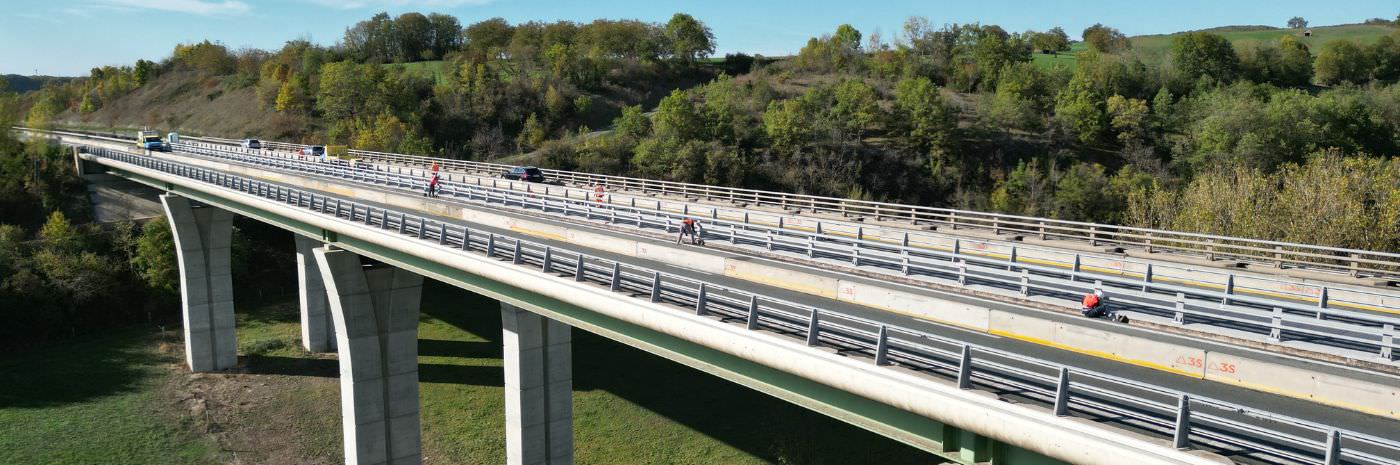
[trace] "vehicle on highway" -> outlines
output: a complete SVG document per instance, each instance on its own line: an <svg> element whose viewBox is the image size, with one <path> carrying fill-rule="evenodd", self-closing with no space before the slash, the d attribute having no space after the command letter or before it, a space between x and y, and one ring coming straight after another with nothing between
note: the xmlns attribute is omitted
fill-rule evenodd
<svg viewBox="0 0 1400 465"><path fill-rule="evenodd" d="M240 147L248 149L261 149L262 145L260 141L256 139L244 139L240 141Z"/></svg>
<svg viewBox="0 0 1400 465"><path fill-rule="evenodd" d="M526 166L522 167L514 167L500 176L505 179L526 181L529 182L544 182L545 178L544 174L539 168L531 166Z"/></svg>
<svg viewBox="0 0 1400 465"><path fill-rule="evenodd" d="M136 139L136 146L142 149L154 151L169 151L169 146L162 141L158 132L153 130L143 130L138 131Z"/></svg>
<svg viewBox="0 0 1400 465"><path fill-rule="evenodd" d="M298 154L304 158L307 157L314 157L323 161L327 153L326 147L318 145L308 145L310 146L305 146L298 150Z"/></svg>

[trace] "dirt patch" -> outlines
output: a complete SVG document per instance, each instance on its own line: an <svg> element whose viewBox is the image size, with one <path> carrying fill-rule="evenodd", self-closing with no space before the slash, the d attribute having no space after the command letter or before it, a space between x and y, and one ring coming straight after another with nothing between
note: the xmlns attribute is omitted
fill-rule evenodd
<svg viewBox="0 0 1400 465"><path fill-rule="evenodd" d="M324 366L327 358L308 354L306 359L280 359L275 363L261 357L240 357L239 367L224 373L191 373L181 358L165 367L173 373L161 393L161 404L169 407L169 413L186 423L193 433L206 435L218 445L220 462L231 464L333 464L341 462L339 387L337 377L271 374L261 371L269 365L283 365L288 363ZM182 346L177 335L174 340L161 343L178 352ZM313 366L306 371L317 373L319 367Z"/></svg>

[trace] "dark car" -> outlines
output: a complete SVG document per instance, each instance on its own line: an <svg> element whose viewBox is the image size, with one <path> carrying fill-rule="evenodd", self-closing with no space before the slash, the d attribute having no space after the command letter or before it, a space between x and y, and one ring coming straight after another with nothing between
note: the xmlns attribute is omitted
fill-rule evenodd
<svg viewBox="0 0 1400 465"><path fill-rule="evenodd" d="M512 168L507 172L502 174L502 178L514 180L518 180L530 182L545 182L545 177L542 171L536 167L530 166L524 167L516 167Z"/></svg>

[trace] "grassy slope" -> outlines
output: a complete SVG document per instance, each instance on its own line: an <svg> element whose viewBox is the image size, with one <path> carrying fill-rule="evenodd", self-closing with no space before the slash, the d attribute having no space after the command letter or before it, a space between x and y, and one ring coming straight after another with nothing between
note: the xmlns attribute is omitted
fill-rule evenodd
<svg viewBox="0 0 1400 465"><path fill-rule="evenodd" d="M1312 36L1303 38L1299 31L1285 29L1241 31L1214 31L1230 40L1237 48L1255 43L1275 40L1282 36L1292 34L1309 46L1315 55L1326 42L1338 40L1350 40L1368 44L1396 30L1394 27L1375 25L1346 25L1312 28ZM1133 50L1146 60L1155 60L1163 58L1169 52L1173 37L1179 34L1135 36L1130 39L1133 45ZM1082 42L1073 44L1071 51L1057 56L1035 54L1032 61L1038 65L1048 67L1058 65L1073 67L1076 62L1073 54L1088 49Z"/></svg>
<svg viewBox="0 0 1400 465"><path fill-rule="evenodd" d="M269 298L272 303L240 302L237 331L243 367L232 374L205 375L185 373L177 340L171 353L161 354L150 331L133 331L71 343L0 362L0 463L205 463L336 464L341 453L338 365L333 356L308 354L301 350L295 297ZM933 456L748 389L582 331L573 332L576 463L583 464L751 464L774 463L833 464L940 464ZM504 463L504 425L499 312L496 302L436 283L426 286L419 335L420 391L425 464ZM189 406L198 404L200 414L191 416Z"/></svg>
<svg viewBox="0 0 1400 465"><path fill-rule="evenodd" d="M151 331L127 330L100 337L70 343L0 359L0 464L35 463L173 464L214 463L217 449L214 443L190 431L188 417L168 410L160 392L172 379L170 367L182 361L177 354L160 353L158 340Z"/></svg>

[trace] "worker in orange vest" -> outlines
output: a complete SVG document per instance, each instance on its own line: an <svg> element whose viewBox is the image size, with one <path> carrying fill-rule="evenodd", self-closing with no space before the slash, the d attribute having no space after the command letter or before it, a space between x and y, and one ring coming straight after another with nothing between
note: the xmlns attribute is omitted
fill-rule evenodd
<svg viewBox="0 0 1400 465"><path fill-rule="evenodd" d="M595 202L602 203L604 198L604 186L601 184L597 184L594 191L595 193Z"/></svg>
<svg viewBox="0 0 1400 465"><path fill-rule="evenodd" d="M1110 310L1107 297L1102 289L1095 289L1093 293L1085 295L1082 301L1082 314L1087 317L1093 318L1104 317L1116 321L1125 323L1129 320L1124 316Z"/></svg>
<svg viewBox="0 0 1400 465"><path fill-rule="evenodd" d="M700 237L698 231L702 231L702 229L697 221L690 217L685 217L682 222L680 233L677 240L677 244L680 244L687 234L691 236L691 245L703 245L704 241Z"/></svg>

